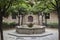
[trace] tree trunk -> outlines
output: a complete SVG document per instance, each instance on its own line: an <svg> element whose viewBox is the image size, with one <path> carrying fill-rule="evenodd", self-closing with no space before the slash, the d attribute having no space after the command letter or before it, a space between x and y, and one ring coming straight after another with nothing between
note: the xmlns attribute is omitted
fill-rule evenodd
<svg viewBox="0 0 60 40"><path fill-rule="evenodd" d="M47 19L45 19L45 25L47 28Z"/></svg>
<svg viewBox="0 0 60 40"><path fill-rule="evenodd" d="M59 40L60 40L60 15L58 15L58 19L59 21L58 25L59 35Z"/></svg>
<svg viewBox="0 0 60 40"><path fill-rule="evenodd" d="M38 25L40 25L39 14L38 16Z"/></svg>
<svg viewBox="0 0 60 40"><path fill-rule="evenodd" d="M56 2L56 6L55 7L57 11L58 17L58 28L59 36L59 40L60 40L60 0L55 0Z"/></svg>
<svg viewBox="0 0 60 40"><path fill-rule="evenodd" d="M18 16L18 24L20 27L20 16Z"/></svg>
<svg viewBox="0 0 60 40"><path fill-rule="evenodd" d="M42 16L42 27L43 25L43 14Z"/></svg>
<svg viewBox="0 0 60 40"><path fill-rule="evenodd" d="M0 28L1 36L1 40L3 40L3 33L2 26L2 22L3 18L2 17L2 13L0 13Z"/></svg>
<svg viewBox="0 0 60 40"><path fill-rule="evenodd" d="M58 18L58 22L59 20L58 24L59 36L59 40L60 40L60 9L58 8L57 7Z"/></svg>
<svg viewBox="0 0 60 40"><path fill-rule="evenodd" d="M48 14L45 14L45 25L47 28L47 16L46 15Z"/></svg>
<svg viewBox="0 0 60 40"><path fill-rule="evenodd" d="M23 25L23 16L22 14L21 25Z"/></svg>

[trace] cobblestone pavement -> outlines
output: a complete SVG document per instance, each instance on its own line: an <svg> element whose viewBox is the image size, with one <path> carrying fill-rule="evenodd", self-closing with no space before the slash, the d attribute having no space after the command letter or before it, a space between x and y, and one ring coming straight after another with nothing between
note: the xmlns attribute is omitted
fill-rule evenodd
<svg viewBox="0 0 60 40"><path fill-rule="evenodd" d="M15 30L16 29L10 30L5 30L3 34L4 34L4 40L58 40L58 30L56 29L45 28L47 29L45 30L53 33L53 35L49 35L44 37L19 37L8 35L9 32L14 32Z"/></svg>

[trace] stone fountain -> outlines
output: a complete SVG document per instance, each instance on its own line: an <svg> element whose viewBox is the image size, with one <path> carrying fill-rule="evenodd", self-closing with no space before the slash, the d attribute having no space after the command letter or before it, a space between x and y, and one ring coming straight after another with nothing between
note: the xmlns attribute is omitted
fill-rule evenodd
<svg viewBox="0 0 60 40"><path fill-rule="evenodd" d="M23 20L23 25L21 25L21 21L22 17L20 17L20 26L16 26L16 32L22 34L40 34L45 32L45 26L42 26L42 19L41 21L42 17L43 16L38 17L40 18L40 25L38 25L38 18L37 20L38 16L39 15L35 15L31 14L29 15L25 15L24 19ZM29 24L32 23L33 25L33 27L28 27L28 23ZM28 18L28 19L27 20L27 18ZM28 22L27 23L27 21L28 21Z"/></svg>
<svg viewBox="0 0 60 40"><path fill-rule="evenodd" d="M39 26L41 25L37 26L39 25L35 25L32 27L31 28L26 25L23 25L23 27L21 26L17 26L16 31L17 33L24 34L40 34L45 32L45 26Z"/></svg>

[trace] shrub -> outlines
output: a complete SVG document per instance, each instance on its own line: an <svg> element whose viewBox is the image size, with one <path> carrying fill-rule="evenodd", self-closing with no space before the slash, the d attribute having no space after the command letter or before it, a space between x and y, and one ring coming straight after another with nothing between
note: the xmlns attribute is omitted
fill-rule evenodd
<svg viewBox="0 0 60 40"><path fill-rule="evenodd" d="M16 28L14 27L18 24L14 22L10 23L3 22L2 25L3 25L3 29L12 28Z"/></svg>
<svg viewBox="0 0 60 40"><path fill-rule="evenodd" d="M18 23L13 22L11 23L9 23L10 28L14 28L17 24Z"/></svg>
<svg viewBox="0 0 60 40"><path fill-rule="evenodd" d="M9 24L5 22L2 23L3 28L8 28Z"/></svg>
<svg viewBox="0 0 60 40"><path fill-rule="evenodd" d="M33 24L31 23L27 25L29 26L27 27L33 27Z"/></svg>
<svg viewBox="0 0 60 40"><path fill-rule="evenodd" d="M58 23L49 23L48 22L47 27L54 28L58 28Z"/></svg>

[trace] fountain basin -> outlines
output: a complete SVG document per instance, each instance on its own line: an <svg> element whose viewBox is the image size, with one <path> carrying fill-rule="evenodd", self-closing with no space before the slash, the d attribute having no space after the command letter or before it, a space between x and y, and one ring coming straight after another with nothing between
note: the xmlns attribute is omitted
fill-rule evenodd
<svg viewBox="0 0 60 40"><path fill-rule="evenodd" d="M22 34L40 34L45 32L45 26L33 26L32 28L25 26L17 26L16 28L16 32Z"/></svg>

